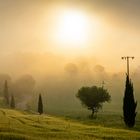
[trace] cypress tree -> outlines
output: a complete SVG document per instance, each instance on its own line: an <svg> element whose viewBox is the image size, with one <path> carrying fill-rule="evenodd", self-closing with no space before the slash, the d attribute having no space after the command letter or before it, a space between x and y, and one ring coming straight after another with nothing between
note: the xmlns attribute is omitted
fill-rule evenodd
<svg viewBox="0 0 140 140"><path fill-rule="evenodd" d="M15 109L15 100L13 94L11 97L10 107L13 109Z"/></svg>
<svg viewBox="0 0 140 140"><path fill-rule="evenodd" d="M6 105L9 105L9 97L8 84L7 80L5 80L4 87L4 96Z"/></svg>
<svg viewBox="0 0 140 140"><path fill-rule="evenodd" d="M133 91L134 93L133 85L130 79L129 78L128 74L126 77L126 83L124 96L123 103L123 109L124 121L126 125L126 126L130 127L134 127L135 123L136 112L137 102L135 102L134 96Z"/></svg>
<svg viewBox="0 0 140 140"><path fill-rule="evenodd" d="M43 113L43 107L42 98L41 94L39 94L38 107L38 111L40 115Z"/></svg>

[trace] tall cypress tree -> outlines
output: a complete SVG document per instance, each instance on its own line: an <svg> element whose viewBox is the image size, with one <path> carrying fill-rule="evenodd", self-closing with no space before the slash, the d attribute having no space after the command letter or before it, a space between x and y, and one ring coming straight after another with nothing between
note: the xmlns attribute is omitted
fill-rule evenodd
<svg viewBox="0 0 140 140"><path fill-rule="evenodd" d="M41 94L39 94L38 107L38 111L40 115L43 113L43 107L42 98Z"/></svg>
<svg viewBox="0 0 140 140"><path fill-rule="evenodd" d="M126 83L124 96L123 103L123 110L124 120L125 124L129 127L134 127L135 123L136 112L137 102L135 102L134 96L133 91L134 93L133 85L130 79L129 78L128 74L126 77Z"/></svg>
<svg viewBox="0 0 140 140"><path fill-rule="evenodd" d="M6 105L9 105L9 97L8 84L7 80L5 80L4 87L4 96Z"/></svg>
<svg viewBox="0 0 140 140"><path fill-rule="evenodd" d="M10 107L13 109L15 109L15 100L13 94L11 97Z"/></svg>

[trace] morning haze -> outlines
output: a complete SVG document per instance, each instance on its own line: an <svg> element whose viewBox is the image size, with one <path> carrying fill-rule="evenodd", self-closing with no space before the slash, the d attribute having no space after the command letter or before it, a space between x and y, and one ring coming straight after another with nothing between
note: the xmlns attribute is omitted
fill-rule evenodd
<svg viewBox="0 0 140 140"><path fill-rule="evenodd" d="M103 110L101 112L122 114L123 99L125 86L126 70L126 62L120 58L124 56L135 56L134 60L130 61L130 76L134 85L134 95L139 105L140 102L140 85L140 58L139 54L140 50L140 19L139 15L140 11L140 0L66 0L16 0L0 0L0 82L0 101L3 95L3 87L6 79L7 80L9 93L15 96L16 105L17 109L37 111L37 104L39 94L43 96L44 111L51 114L67 116L78 116L81 112L85 117L89 112L83 109L80 103L76 98L76 94L81 87L85 86L90 87L94 85L100 87L107 89L111 97L111 102L104 104ZM140 110L138 106L136 110Z"/></svg>

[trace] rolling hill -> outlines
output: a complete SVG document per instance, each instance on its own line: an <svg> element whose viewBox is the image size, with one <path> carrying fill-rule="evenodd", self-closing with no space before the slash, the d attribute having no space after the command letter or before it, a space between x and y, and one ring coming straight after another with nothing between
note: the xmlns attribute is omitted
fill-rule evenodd
<svg viewBox="0 0 140 140"><path fill-rule="evenodd" d="M96 140L107 139L112 140L110 139L128 140L133 139L131 140L140 139L140 131L138 130L119 128L112 127L108 127L97 124L92 125L88 123L82 123L81 121L69 119L47 115L42 115L32 114L15 110L5 109L0 109L0 140Z"/></svg>

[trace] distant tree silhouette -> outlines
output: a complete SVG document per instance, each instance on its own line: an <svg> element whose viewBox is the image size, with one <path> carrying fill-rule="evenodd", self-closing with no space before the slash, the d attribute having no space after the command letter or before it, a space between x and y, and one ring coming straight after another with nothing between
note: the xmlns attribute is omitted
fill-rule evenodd
<svg viewBox="0 0 140 140"><path fill-rule="evenodd" d="M43 113L43 105L42 98L41 94L39 94L38 107L38 111L40 115Z"/></svg>
<svg viewBox="0 0 140 140"><path fill-rule="evenodd" d="M9 97L8 84L7 80L5 80L4 87L4 96L6 105L9 105Z"/></svg>
<svg viewBox="0 0 140 140"><path fill-rule="evenodd" d="M11 97L10 107L13 109L15 109L15 100L13 94Z"/></svg>
<svg viewBox="0 0 140 140"><path fill-rule="evenodd" d="M134 127L135 123L136 112L137 102L135 102L134 96L133 91L134 93L133 85L131 81L128 76L127 74L126 79L126 83L124 96L123 103L123 110L124 120L125 124L129 127Z"/></svg>
<svg viewBox="0 0 140 140"><path fill-rule="evenodd" d="M98 112L99 109L102 108L103 103L105 102L109 102L111 100L111 96L109 94L107 90L102 87L93 86L91 87L83 87L80 89L79 90L77 94L76 93L76 97L80 99L82 104L83 105L88 108L88 109L92 111L91 118L93 118L95 112Z"/></svg>

